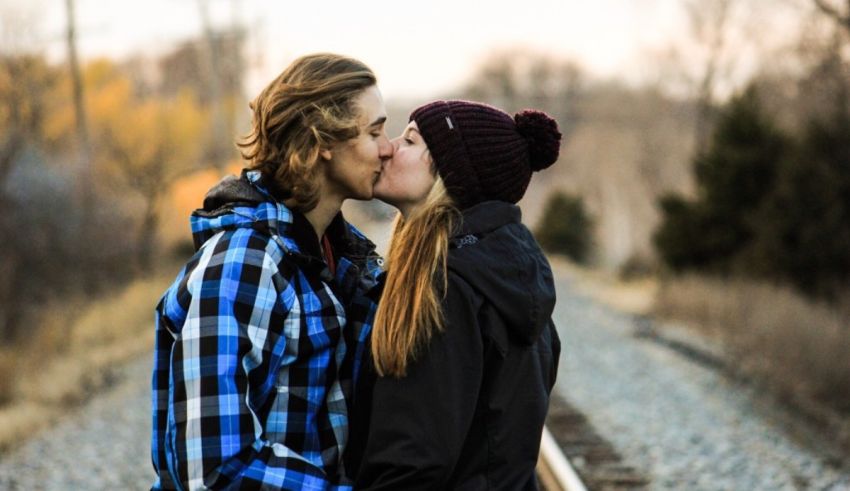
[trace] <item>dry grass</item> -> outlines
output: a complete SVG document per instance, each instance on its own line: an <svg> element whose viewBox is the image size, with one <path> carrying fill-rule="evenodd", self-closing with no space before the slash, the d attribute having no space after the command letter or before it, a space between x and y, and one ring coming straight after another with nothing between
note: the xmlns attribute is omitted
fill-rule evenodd
<svg viewBox="0 0 850 491"><path fill-rule="evenodd" d="M5 349L0 354L0 393L8 395L0 411L0 449L7 449L46 425L62 413L82 403L98 390L109 384L113 376L113 368L125 361L152 351L153 341L153 309L159 296L169 283L170 275L138 280L116 294L87 304L74 300L51 306L47 311L40 326L25 345Z"/></svg>
<svg viewBox="0 0 850 491"><path fill-rule="evenodd" d="M722 342L736 371L769 387L784 400L822 418L828 418L823 410L842 421L838 424L847 431L850 414L850 366L847 356L850 351L850 317L834 308L810 301L789 288L742 280L723 280L692 276L664 281L658 290L654 310L658 316L683 322ZM850 442L850 432L842 437Z"/></svg>
<svg viewBox="0 0 850 491"><path fill-rule="evenodd" d="M557 276L568 277L577 291L622 312L640 315L649 315L675 322L721 346L729 368L737 375L765 387L782 401L800 412L846 449L850 451L850 363L847 355L850 351L850 306L843 310L811 301L789 288L739 279L725 280L688 276L659 280L651 277L625 281L614 273L584 268L553 256L550 260Z"/></svg>
<svg viewBox="0 0 850 491"><path fill-rule="evenodd" d="M572 286L580 293L621 312L639 315L649 314L652 309L658 287L658 280L649 276L628 280L624 280L614 273L602 270L590 269L579 266L561 256L549 255L549 261L556 275L569 277L572 281Z"/></svg>
<svg viewBox="0 0 850 491"><path fill-rule="evenodd" d="M13 349L5 348L0 351L0 407L11 401L15 382L15 378L10 375L14 372L14 368L17 358Z"/></svg>

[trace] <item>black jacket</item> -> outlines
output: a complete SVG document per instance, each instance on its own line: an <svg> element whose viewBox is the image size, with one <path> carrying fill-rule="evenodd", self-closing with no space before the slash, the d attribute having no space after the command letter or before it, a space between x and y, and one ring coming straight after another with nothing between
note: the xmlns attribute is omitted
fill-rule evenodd
<svg viewBox="0 0 850 491"><path fill-rule="evenodd" d="M409 366L406 378L376 378L368 372L358 385L347 464L349 472L357 472L356 489L431 490L456 489L537 489L535 470L542 428L557 368L560 343L550 316L556 303L551 267L527 228L520 221L520 208L504 202L489 201L465 210L461 233L451 240L448 264L448 290L443 305L446 322L444 333L434 336L423 354Z"/></svg>

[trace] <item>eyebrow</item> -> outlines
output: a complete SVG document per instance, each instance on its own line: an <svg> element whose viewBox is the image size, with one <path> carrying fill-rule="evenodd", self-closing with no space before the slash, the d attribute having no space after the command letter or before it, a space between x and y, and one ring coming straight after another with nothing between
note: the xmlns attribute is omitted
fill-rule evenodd
<svg viewBox="0 0 850 491"><path fill-rule="evenodd" d="M421 134L417 128L413 127L409 127L407 128L406 128L404 134L403 132L403 137L405 134L408 135L412 132L416 132L417 134L421 135Z"/></svg>
<svg viewBox="0 0 850 491"><path fill-rule="evenodd" d="M386 122L387 118L386 116L381 116L376 119L376 120L372 122L369 126L370 127L378 126L383 124Z"/></svg>

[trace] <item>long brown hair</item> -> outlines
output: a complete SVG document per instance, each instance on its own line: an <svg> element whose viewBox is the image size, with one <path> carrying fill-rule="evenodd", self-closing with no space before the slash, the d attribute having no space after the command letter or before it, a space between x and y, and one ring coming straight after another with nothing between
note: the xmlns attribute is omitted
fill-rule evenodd
<svg viewBox="0 0 850 491"><path fill-rule="evenodd" d="M332 143L346 141L359 135L358 121L359 109L353 101L362 91L376 84L376 77L368 67L358 60L334 54L322 53L302 57L294 61L250 103L253 112L251 132L237 143L244 159L248 161L251 169L260 170L272 195L280 201L292 198L296 209L303 212L313 209L318 201L317 163L321 150L329 147Z"/></svg>
<svg viewBox="0 0 850 491"><path fill-rule="evenodd" d="M396 219L387 257L387 277L383 295L377 310L372 337L372 352L375 366L379 375L404 376L411 360L415 358L434 333L443 330L444 324L441 303L446 291L447 281L446 263L449 239L460 218L460 214L448 193L442 180L438 177L423 205L414 211L407 220L400 213Z"/></svg>

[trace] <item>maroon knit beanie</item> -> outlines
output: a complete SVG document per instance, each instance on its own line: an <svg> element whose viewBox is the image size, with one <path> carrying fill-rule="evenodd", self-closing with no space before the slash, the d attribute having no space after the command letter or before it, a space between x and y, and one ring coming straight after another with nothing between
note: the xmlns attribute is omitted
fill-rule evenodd
<svg viewBox="0 0 850 491"><path fill-rule="evenodd" d="M487 200L498 200L516 203L523 197L533 172L549 167L558 159L561 135L555 120L540 111L524 110L513 117L494 107L480 103L457 100L444 101L440 100L419 107L412 112L410 119L415 121L449 193L461 210Z"/></svg>

